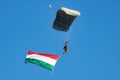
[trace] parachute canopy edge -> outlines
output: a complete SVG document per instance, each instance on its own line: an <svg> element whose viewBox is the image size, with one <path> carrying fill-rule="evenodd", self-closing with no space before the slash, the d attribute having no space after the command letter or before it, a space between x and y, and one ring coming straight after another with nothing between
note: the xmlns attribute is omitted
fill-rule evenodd
<svg viewBox="0 0 120 80"><path fill-rule="evenodd" d="M75 19L76 17L80 15L80 12L76 10L71 9L63 7L62 7L57 11L56 16L56 17L53 23L53 29L60 31L62 31L67 32L69 29L72 23Z"/></svg>
<svg viewBox="0 0 120 80"><path fill-rule="evenodd" d="M81 14L79 11L71 9L65 7L61 7L61 11L62 10L67 14L75 16L80 16Z"/></svg>

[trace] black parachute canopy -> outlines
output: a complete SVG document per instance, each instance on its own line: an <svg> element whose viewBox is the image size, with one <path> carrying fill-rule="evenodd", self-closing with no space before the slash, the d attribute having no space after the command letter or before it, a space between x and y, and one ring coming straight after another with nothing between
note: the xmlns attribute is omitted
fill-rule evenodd
<svg viewBox="0 0 120 80"><path fill-rule="evenodd" d="M70 26L76 17L80 15L80 12L75 10L70 9L63 7L61 8L57 11L56 17L53 23L53 28L60 31L65 31L65 32L69 30Z"/></svg>

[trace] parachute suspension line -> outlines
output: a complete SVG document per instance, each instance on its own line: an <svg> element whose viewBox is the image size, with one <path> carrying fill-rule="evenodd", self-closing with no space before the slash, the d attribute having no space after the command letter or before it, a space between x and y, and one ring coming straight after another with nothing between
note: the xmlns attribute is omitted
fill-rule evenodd
<svg viewBox="0 0 120 80"><path fill-rule="evenodd" d="M65 42L68 41L69 41L70 37L69 31L68 31L66 32L65 33Z"/></svg>
<svg viewBox="0 0 120 80"><path fill-rule="evenodd" d="M65 32L65 41L68 41L68 32Z"/></svg>
<svg viewBox="0 0 120 80"><path fill-rule="evenodd" d="M69 31L65 32L66 34L65 33L66 39L64 40L69 41L70 40L72 32L73 32L73 27L71 27L71 28Z"/></svg>

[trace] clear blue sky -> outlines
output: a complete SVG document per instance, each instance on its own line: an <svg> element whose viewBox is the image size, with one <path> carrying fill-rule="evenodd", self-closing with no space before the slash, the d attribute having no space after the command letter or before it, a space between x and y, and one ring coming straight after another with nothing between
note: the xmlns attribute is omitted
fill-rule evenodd
<svg viewBox="0 0 120 80"><path fill-rule="evenodd" d="M0 0L0 80L120 80L120 0ZM31 50L37 52L51 53L60 55L63 51L64 42L65 38L65 33L59 32L52 29L52 24L56 14L57 9L63 6L77 10L81 12L81 16L77 17L71 26L69 33L70 34L69 41L69 51L68 55L63 55L59 60L56 65L54 73L51 78L50 76L51 72L45 69L35 65L31 64L25 64L24 61L28 50ZM50 4L54 7L52 9L48 9L48 4Z"/></svg>

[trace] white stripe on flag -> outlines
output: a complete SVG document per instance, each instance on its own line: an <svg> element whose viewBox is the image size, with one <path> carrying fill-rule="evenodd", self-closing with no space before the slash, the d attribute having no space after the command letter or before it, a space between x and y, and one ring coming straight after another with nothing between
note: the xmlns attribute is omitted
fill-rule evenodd
<svg viewBox="0 0 120 80"><path fill-rule="evenodd" d="M44 56L35 54L30 54L32 55L27 55L26 59L27 58L34 59L42 61L50 64L54 66L55 65L57 60Z"/></svg>

